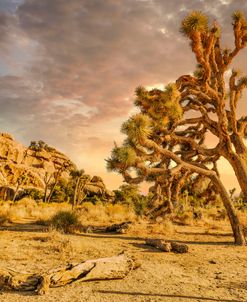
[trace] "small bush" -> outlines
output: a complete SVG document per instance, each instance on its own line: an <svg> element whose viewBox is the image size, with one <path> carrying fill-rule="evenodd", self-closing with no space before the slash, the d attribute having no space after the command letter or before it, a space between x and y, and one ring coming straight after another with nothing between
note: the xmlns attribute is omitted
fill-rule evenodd
<svg viewBox="0 0 247 302"><path fill-rule="evenodd" d="M10 222L10 221L7 215L6 214L2 214L1 216L0 214L0 226L4 225L9 222Z"/></svg>
<svg viewBox="0 0 247 302"><path fill-rule="evenodd" d="M34 200L42 200L44 195L43 191L35 188L28 188L23 190L18 194L17 199L18 200L19 200L27 197Z"/></svg>
<svg viewBox="0 0 247 302"><path fill-rule="evenodd" d="M60 211L52 217L50 221L51 226L60 231L62 231L66 233L68 233L72 231L79 226L79 221L78 217L75 212L69 211Z"/></svg>

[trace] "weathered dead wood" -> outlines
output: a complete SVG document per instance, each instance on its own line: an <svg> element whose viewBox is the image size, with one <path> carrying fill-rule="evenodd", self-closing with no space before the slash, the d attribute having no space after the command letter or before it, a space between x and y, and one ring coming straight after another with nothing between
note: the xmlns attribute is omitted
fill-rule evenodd
<svg viewBox="0 0 247 302"><path fill-rule="evenodd" d="M125 222L123 222L119 224L115 224L108 226L91 226L83 227L82 230L83 231L87 233L109 233L116 233L125 234L127 231L131 222L129 221Z"/></svg>
<svg viewBox="0 0 247 302"><path fill-rule="evenodd" d="M154 247L162 251L166 252L170 252L170 251L178 253L187 253L188 251L188 245L175 242L167 242L161 239L153 239L149 238L145 240L146 245L148 245Z"/></svg>
<svg viewBox="0 0 247 302"><path fill-rule="evenodd" d="M101 280L122 279L130 272L134 269L140 266L133 258L123 253L119 255L107 258L101 258L93 260L89 260L76 264L70 264L63 268L59 268L48 272L44 274L33 274L21 273L5 269L0 269L0 288L3 289L23 291L36 291L40 296L48 292L49 288L54 287L60 287L73 282L80 282L97 280Z"/></svg>

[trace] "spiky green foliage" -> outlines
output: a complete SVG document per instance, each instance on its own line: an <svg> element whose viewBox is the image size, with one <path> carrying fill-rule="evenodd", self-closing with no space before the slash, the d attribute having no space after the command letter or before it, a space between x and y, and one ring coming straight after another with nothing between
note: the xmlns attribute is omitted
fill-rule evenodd
<svg viewBox="0 0 247 302"><path fill-rule="evenodd" d="M106 160L107 164L107 170L109 171L113 171L120 172L127 169L129 167L134 165L137 157L135 152L133 148L125 146L121 147L117 147L117 146L112 150L111 155L111 157Z"/></svg>
<svg viewBox="0 0 247 302"><path fill-rule="evenodd" d="M172 83L166 86L164 93L164 97L166 101L165 104L165 108L170 120L176 121L180 119L182 117L183 113L182 107L181 107L179 103L180 95L179 91L177 89L176 85L173 83Z"/></svg>
<svg viewBox="0 0 247 302"><path fill-rule="evenodd" d="M133 116L122 125L121 132L127 135L130 140L137 143L142 141L142 140L147 138L151 135L152 131L152 122L150 118L146 115L141 113Z"/></svg>
<svg viewBox="0 0 247 302"><path fill-rule="evenodd" d="M232 15L232 18L234 22L237 22L245 19L244 16L243 12L239 11L235 11Z"/></svg>
<svg viewBox="0 0 247 302"><path fill-rule="evenodd" d="M181 107L179 103L180 94L175 84L171 83L166 86L165 90L153 89L149 91L142 87L138 87L136 91L137 97L135 103L136 106L140 108L141 112L145 114L150 117L155 125L152 125L155 127L157 124L162 127L167 127L168 123L172 123L179 120L182 116L183 112Z"/></svg>
<svg viewBox="0 0 247 302"><path fill-rule="evenodd" d="M207 32L208 30L208 17L201 12L199 11L194 11L186 17L182 22L182 24L180 30L184 35L189 36L194 32Z"/></svg>

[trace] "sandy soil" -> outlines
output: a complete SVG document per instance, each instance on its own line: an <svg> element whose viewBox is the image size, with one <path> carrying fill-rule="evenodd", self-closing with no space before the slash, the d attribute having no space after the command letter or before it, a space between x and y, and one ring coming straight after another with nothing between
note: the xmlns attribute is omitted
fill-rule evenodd
<svg viewBox="0 0 247 302"><path fill-rule="evenodd" d="M112 256L124 250L134 254L142 264L140 268L132 272L123 280L92 282L72 284L62 288L54 288L45 296L39 296L29 292L0 292L0 302L39 302L43 301L76 302L84 301L91 302L95 301L100 302L120 302L135 301L139 302L174 301L220 301L224 302L237 301L247 301L247 247L237 247L233 245L233 240L228 230L205 232L204 228L194 227L176 227L176 233L162 238L184 242L189 245L189 253L185 254L163 253L144 245L144 239L128 235L79 234L73 235L61 235L55 232L43 232L39 226L23 225L0 231L0 267L8 267L20 271L32 272L45 271L53 267L61 266L68 261L78 262L87 259Z"/></svg>

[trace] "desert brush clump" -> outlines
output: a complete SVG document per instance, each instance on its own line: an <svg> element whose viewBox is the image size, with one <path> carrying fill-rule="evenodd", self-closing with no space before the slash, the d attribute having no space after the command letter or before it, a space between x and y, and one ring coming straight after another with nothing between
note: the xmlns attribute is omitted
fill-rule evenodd
<svg viewBox="0 0 247 302"><path fill-rule="evenodd" d="M50 226L59 231L61 231L65 233L69 233L74 231L74 230L80 226L78 215L73 211L60 211L54 215L50 220Z"/></svg>

